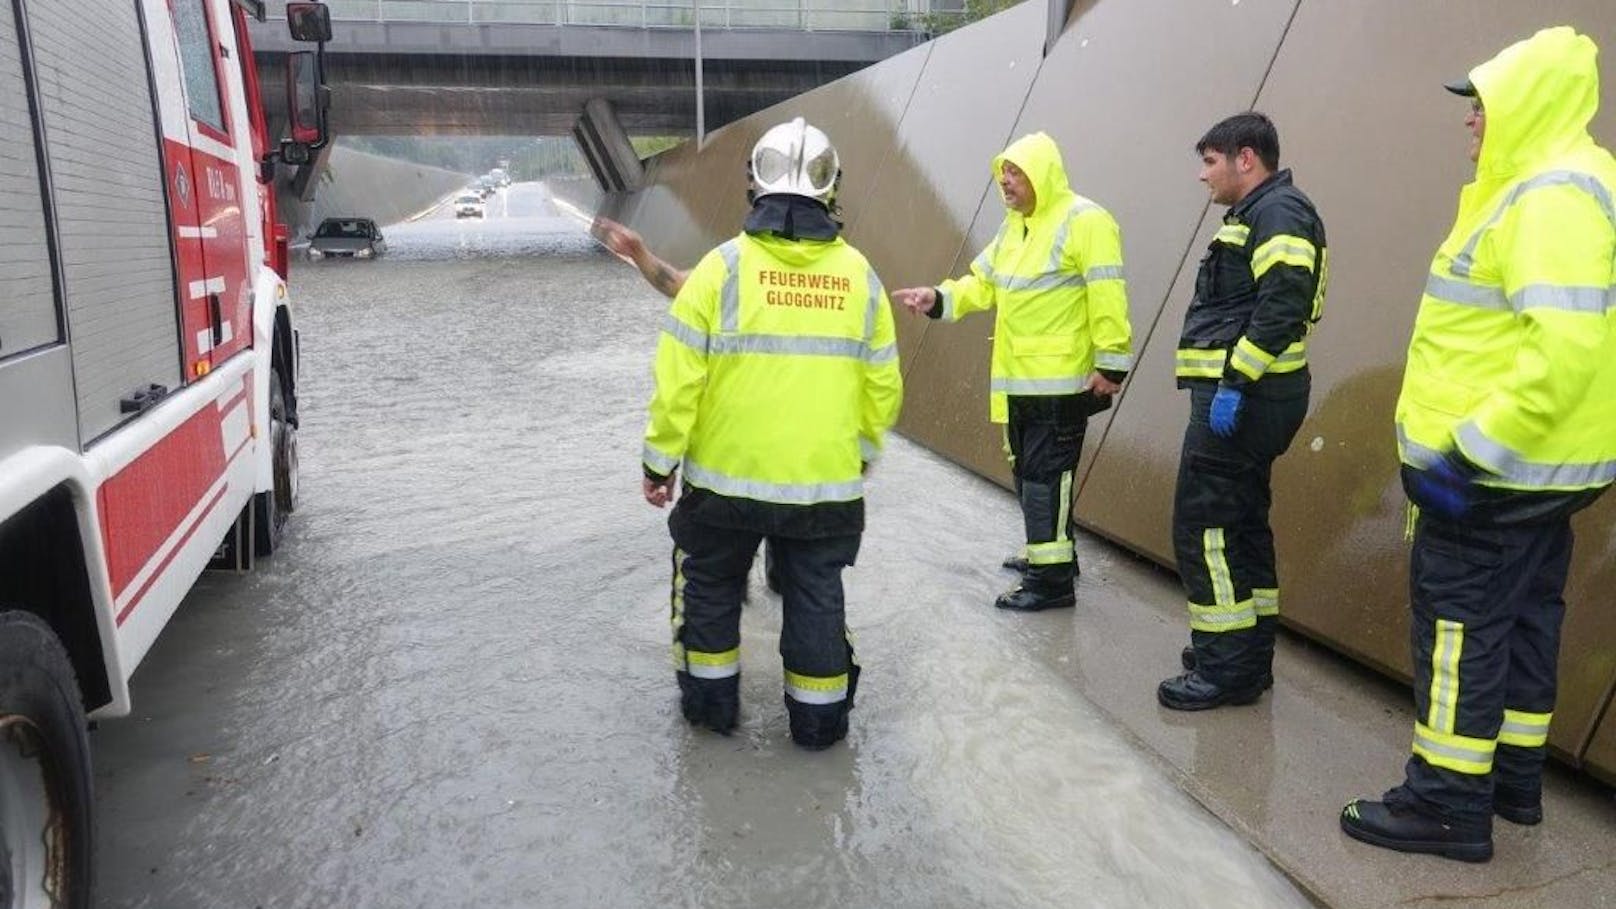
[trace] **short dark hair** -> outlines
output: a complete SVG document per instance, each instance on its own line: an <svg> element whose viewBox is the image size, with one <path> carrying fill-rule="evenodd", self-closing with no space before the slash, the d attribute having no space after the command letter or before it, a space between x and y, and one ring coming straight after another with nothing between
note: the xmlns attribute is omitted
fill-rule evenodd
<svg viewBox="0 0 1616 909"><path fill-rule="evenodd" d="M1231 157L1237 155L1242 148L1251 148L1269 171L1279 170L1280 150L1277 130L1268 116L1256 111L1247 111L1224 119L1207 131L1195 146L1196 154L1203 154L1209 149Z"/></svg>

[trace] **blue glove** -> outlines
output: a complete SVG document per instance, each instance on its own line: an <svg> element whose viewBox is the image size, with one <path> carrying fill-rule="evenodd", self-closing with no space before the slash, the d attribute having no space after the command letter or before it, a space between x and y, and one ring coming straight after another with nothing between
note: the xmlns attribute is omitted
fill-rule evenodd
<svg viewBox="0 0 1616 909"><path fill-rule="evenodd" d="M1243 402L1243 392L1239 389L1220 385L1211 403L1209 421L1213 433L1222 438L1227 438L1233 435L1235 429L1240 408Z"/></svg>
<svg viewBox="0 0 1616 909"><path fill-rule="evenodd" d="M1451 520L1462 517L1470 507L1472 480L1476 472L1452 453L1448 453L1423 469L1412 471L1411 492L1416 505L1438 517Z"/></svg>

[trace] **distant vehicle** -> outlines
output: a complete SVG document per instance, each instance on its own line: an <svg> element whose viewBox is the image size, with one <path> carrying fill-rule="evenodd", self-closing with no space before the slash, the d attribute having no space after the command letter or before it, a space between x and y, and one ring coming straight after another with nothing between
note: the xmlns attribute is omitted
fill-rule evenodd
<svg viewBox="0 0 1616 909"><path fill-rule="evenodd" d="M454 202L456 219L468 217L484 218L485 214L485 206L481 197L476 194L466 194L458 197Z"/></svg>
<svg viewBox="0 0 1616 909"><path fill-rule="evenodd" d="M493 194L497 188L496 182L491 178L487 176L479 177L476 185L481 195L485 198Z"/></svg>
<svg viewBox="0 0 1616 909"><path fill-rule="evenodd" d="M488 176L500 187L506 187L510 185L512 181L507 171L501 168L497 168L489 172Z"/></svg>
<svg viewBox="0 0 1616 909"><path fill-rule="evenodd" d="M328 257L369 258L382 256L387 249L384 237L372 219L346 217L324 219L310 240L309 255L312 260Z"/></svg>

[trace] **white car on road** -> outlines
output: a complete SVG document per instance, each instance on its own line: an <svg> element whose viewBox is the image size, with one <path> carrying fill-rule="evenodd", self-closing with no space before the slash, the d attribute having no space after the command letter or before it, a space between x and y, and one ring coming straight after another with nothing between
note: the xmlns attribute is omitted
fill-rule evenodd
<svg viewBox="0 0 1616 909"><path fill-rule="evenodd" d="M481 218L485 217L485 206L481 197L474 194L465 194L457 197L454 204L456 218L474 217Z"/></svg>

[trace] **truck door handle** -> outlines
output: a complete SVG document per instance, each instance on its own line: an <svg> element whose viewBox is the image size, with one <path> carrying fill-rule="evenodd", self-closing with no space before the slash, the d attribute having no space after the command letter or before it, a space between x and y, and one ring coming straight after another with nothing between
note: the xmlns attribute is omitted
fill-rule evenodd
<svg viewBox="0 0 1616 909"><path fill-rule="evenodd" d="M222 343L222 314L221 301L218 293L208 294L210 312L212 345L217 346Z"/></svg>
<svg viewBox="0 0 1616 909"><path fill-rule="evenodd" d="M158 403L168 394L169 390L166 386L152 383L138 388L120 399L120 413L126 414L142 412Z"/></svg>

